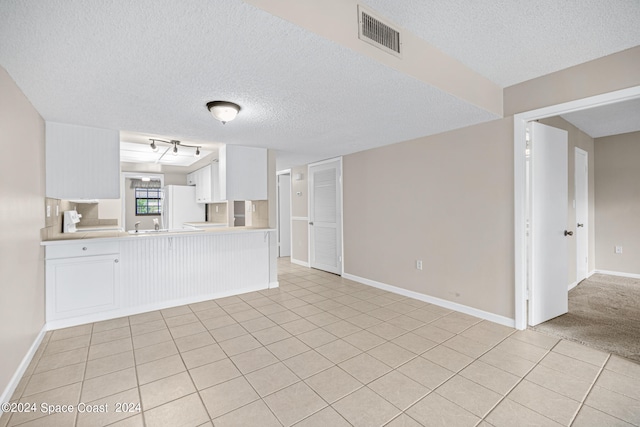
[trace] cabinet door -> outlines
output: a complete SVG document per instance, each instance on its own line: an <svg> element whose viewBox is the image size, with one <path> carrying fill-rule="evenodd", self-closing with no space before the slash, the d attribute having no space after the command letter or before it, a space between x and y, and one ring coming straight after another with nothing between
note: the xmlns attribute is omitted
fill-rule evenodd
<svg viewBox="0 0 640 427"><path fill-rule="evenodd" d="M196 181L195 177L196 171L195 171L188 174L187 175L187 185L196 185Z"/></svg>
<svg viewBox="0 0 640 427"><path fill-rule="evenodd" d="M50 122L46 122L46 197L62 199L120 199L120 167L119 134L117 130L104 129Z"/></svg>
<svg viewBox="0 0 640 427"><path fill-rule="evenodd" d="M220 149L220 172L221 194L220 196L222 200L267 200L267 182L268 178L267 165L267 150L260 148L227 145Z"/></svg>
<svg viewBox="0 0 640 427"><path fill-rule="evenodd" d="M202 177L201 176L202 186L202 197L203 195L202 203L211 203L213 199L212 196L212 169L210 165L201 169Z"/></svg>
<svg viewBox="0 0 640 427"><path fill-rule="evenodd" d="M119 263L118 254L47 260L46 265L46 319L49 321L90 314L119 308Z"/></svg>

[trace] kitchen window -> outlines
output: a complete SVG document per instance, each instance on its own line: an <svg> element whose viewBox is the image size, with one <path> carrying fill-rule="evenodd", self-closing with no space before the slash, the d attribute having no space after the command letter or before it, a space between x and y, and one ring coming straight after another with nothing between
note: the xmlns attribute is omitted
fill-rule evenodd
<svg viewBox="0 0 640 427"><path fill-rule="evenodd" d="M135 188L136 216L153 215L160 215L162 212L162 189L156 188Z"/></svg>

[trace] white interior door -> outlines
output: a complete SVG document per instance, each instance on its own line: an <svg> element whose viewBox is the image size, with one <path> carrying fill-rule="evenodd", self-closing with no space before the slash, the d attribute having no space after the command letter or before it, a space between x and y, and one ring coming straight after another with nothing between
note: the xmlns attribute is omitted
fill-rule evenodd
<svg viewBox="0 0 640 427"><path fill-rule="evenodd" d="M341 160L337 159L309 166L309 225L310 247L310 267L338 274L342 274L342 226L341 222L342 212L341 179Z"/></svg>
<svg viewBox="0 0 640 427"><path fill-rule="evenodd" d="M278 232L279 254L280 257L289 257L291 254L291 174L280 174L278 177Z"/></svg>
<svg viewBox="0 0 640 427"><path fill-rule="evenodd" d="M568 137L566 131L531 121L529 125L530 137L530 235L529 256L530 264L529 287L529 325L535 325L568 312L568 239L573 239L566 230L568 214Z"/></svg>
<svg viewBox="0 0 640 427"><path fill-rule="evenodd" d="M576 282L579 282L587 278L588 272L588 175L588 152L576 147L575 150L575 197L576 219L576 230L575 234L576 240Z"/></svg>

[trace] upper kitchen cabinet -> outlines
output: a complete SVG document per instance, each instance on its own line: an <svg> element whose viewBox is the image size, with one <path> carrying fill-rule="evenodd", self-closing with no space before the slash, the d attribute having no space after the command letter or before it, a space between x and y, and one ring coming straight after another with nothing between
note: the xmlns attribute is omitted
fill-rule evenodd
<svg viewBox="0 0 640 427"><path fill-rule="evenodd" d="M116 199L120 197L120 173L119 134L117 130L103 129L51 122L46 122L46 196L59 199Z"/></svg>
<svg viewBox="0 0 640 427"><path fill-rule="evenodd" d="M268 162L267 153L267 149L232 145L227 145L220 148L219 153L218 173L219 179L219 192L220 200L267 200L267 187L268 175L267 168Z"/></svg>

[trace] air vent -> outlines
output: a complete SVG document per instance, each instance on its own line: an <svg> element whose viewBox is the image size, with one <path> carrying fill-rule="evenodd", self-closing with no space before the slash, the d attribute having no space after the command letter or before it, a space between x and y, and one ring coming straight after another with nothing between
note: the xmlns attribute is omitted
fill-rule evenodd
<svg viewBox="0 0 640 427"><path fill-rule="evenodd" d="M400 32L394 28L389 22L377 16L370 10L358 4L359 35L359 39L377 47L396 56L401 56L401 43Z"/></svg>

